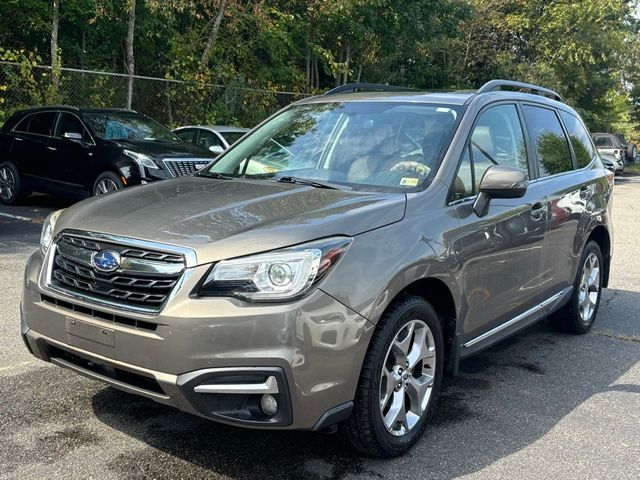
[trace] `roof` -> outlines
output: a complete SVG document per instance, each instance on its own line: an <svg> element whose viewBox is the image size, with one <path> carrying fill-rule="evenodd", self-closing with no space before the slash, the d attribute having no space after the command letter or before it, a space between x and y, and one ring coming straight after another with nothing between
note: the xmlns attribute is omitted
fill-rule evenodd
<svg viewBox="0 0 640 480"><path fill-rule="evenodd" d="M198 128L205 129L222 133L227 132L236 132L243 133L251 130L248 128L230 126L214 125L184 125L186 126L181 126L173 130L177 130L189 128Z"/></svg>
<svg viewBox="0 0 640 480"><path fill-rule="evenodd" d="M56 110L76 112L91 113L139 113L133 110L117 108L85 108L73 106L65 105L45 105L43 106L31 107L20 111L26 113L31 113L41 111Z"/></svg>
<svg viewBox="0 0 640 480"><path fill-rule="evenodd" d="M364 92L324 95L312 97L295 102L296 105L339 102L377 102L420 103L453 106L468 106L473 101L481 101L484 105L496 101L519 101L543 104L569 112L573 112L572 108L566 104L545 96L517 91L500 90L480 93L465 91L439 92Z"/></svg>
<svg viewBox="0 0 640 480"><path fill-rule="evenodd" d="M365 92L334 94L329 96L323 95L307 98L296 103L303 104L317 103L340 102L368 101L377 102L413 102L430 103L454 105L464 105L476 93L464 92Z"/></svg>

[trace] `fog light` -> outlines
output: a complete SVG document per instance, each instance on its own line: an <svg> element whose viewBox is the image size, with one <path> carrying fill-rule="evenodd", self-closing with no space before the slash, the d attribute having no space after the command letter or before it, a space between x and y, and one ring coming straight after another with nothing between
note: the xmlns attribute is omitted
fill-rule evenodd
<svg viewBox="0 0 640 480"><path fill-rule="evenodd" d="M278 409L278 404L276 400L272 395L268 394L264 394L261 398L261 408L264 413L269 416L273 416L277 413Z"/></svg>

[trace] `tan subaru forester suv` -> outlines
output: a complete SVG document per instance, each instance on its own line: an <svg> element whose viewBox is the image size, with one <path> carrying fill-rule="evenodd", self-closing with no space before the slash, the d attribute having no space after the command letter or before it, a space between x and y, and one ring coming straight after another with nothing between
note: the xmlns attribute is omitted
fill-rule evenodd
<svg viewBox="0 0 640 480"><path fill-rule="evenodd" d="M546 317L561 331L587 333L596 318L602 290L608 283L612 238L610 215L613 175L605 170L583 122L557 93L532 85L494 79L474 93L436 93L404 92L385 86L351 85L293 104L262 123L196 175L140 186L86 200L49 216L42 231L41 248L27 262L21 307L23 339L34 356L121 389L218 422L253 428L327 430L340 429L358 450L377 457L404 454L423 434L434 411L444 372L456 373L459 361Z"/></svg>

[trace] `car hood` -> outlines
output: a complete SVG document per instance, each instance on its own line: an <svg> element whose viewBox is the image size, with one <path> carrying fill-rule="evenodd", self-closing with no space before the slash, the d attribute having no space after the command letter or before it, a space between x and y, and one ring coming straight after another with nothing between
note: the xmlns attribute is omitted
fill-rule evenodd
<svg viewBox="0 0 640 480"><path fill-rule="evenodd" d="M405 194L366 193L316 188L302 185L279 183L272 181L222 180L199 177L184 177L126 189L119 192L85 200L65 210L56 223L56 234L66 228L135 238L194 249L199 264L285 247L324 237L339 235L352 236L399 221L404 217L406 198Z"/></svg>
<svg viewBox="0 0 640 480"><path fill-rule="evenodd" d="M156 158L204 158L213 160L215 155L206 149L192 143L145 141L117 141L116 143L121 147Z"/></svg>

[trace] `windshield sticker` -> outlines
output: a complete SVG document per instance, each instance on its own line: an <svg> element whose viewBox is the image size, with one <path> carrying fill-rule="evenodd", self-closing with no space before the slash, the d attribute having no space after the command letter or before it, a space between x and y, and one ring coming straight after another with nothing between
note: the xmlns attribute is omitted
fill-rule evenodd
<svg viewBox="0 0 640 480"><path fill-rule="evenodd" d="M400 185L403 186L417 186L419 181L419 179L418 178L404 177L400 179Z"/></svg>

